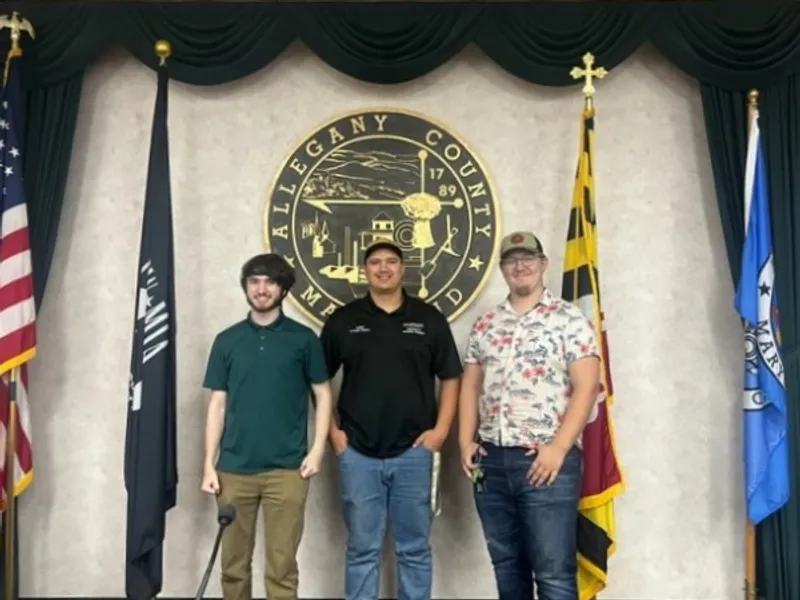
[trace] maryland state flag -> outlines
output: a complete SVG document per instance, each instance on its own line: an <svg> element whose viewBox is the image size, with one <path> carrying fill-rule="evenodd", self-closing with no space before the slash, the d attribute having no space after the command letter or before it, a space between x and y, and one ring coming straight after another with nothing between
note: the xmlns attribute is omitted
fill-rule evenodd
<svg viewBox="0 0 800 600"><path fill-rule="evenodd" d="M570 212L569 226L566 244L561 297L576 304L593 323L602 356L601 381L596 404L582 437L584 465L577 534L579 600L589 600L606 586L608 560L615 550L615 535L613 499L624 490L623 476L617 460L610 411L613 401L613 388L611 378L608 347L601 306L597 260L595 193L593 176L594 108L586 107L583 114L580 140L580 151Z"/></svg>

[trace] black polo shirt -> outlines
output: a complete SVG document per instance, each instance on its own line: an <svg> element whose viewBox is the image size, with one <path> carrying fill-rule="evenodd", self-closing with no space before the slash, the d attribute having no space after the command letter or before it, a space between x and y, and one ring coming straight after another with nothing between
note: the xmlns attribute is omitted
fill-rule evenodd
<svg viewBox="0 0 800 600"><path fill-rule="evenodd" d="M447 320L437 308L404 293L401 308L389 314L373 302L369 295L341 307L329 317L321 333L321 338L330 378L343 366L343 379L337 407L341 427L348 436L349 444L358 452L377 458L396 456L411 446L420 433L435 426L438 410L435 388L435 378L448 379L459 377L462 372L461 360Z"/></svg>

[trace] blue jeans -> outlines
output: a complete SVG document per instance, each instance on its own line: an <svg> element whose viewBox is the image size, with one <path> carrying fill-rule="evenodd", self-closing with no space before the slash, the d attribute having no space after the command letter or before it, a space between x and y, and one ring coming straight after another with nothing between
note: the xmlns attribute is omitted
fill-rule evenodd
<svg viewBox="0 0 800 600"><path fill-rule="evenodd" d="M558 475L552 485L537 487L528 482L527 474L534 457L525 455L526 449L515 447L504 448L484 443L487 454L479 459L485 476L482 483L474 487L474 496L495 575L500 600L532 600L534 579L539 600L578 600L577 581L576 532L581 481L581 451L575 446L566 455Z"/></svg>
<svg viewBox="0 0 800 600"><path fill-rule="evenodd" d="M342 509L344 521L349 533L346 554L345 600L377 600L379 595L380 562L387 519L391 523L398 574L398 600L430 600L432 587L432 570L431 549L429 541L433 515L430 507L432 455L428 449L421 446L409 449L399 456L386 459L378 459L365 456L348 446L339 458Z"/></svg>

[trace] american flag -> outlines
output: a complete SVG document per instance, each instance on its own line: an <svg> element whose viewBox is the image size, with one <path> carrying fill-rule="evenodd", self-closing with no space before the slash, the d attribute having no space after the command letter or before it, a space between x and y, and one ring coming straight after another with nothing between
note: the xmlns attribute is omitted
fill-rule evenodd
<svg viewBox="0 0 800 600"><path fill-rule="evenodd" d="M36 354L36 315L27 211L24 195L22 176L23 159L21 142L23 138L22 97L19 57L11 53L8 63L0 113L0 238L0 454L3 458L0 465L0 509L5 509L7 503L5 461L9 414L10 385L12 372L17 366L15 401L17 405L15 463L13 478L13 495L17 496L30 484L33 474L30 417L28 399L28 377L27 362Z"/></svg>

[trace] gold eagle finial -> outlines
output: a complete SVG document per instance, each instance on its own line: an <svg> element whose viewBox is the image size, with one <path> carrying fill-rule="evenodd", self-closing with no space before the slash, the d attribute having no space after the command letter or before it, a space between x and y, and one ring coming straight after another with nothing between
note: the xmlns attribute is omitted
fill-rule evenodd
<svg viewBox="0 0 800 600"><path fill-rule="evenodd" d="M30 21L25 18L20 16L18 12L14 11L10 16L6 14L0 16L0 30L7 28L11 30L11 47L13 51L19 49L19 43L22 31L28 32L32 39L36 39L34 29Z"/></svg>

